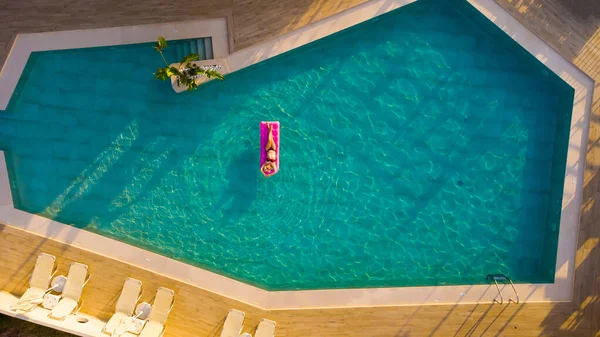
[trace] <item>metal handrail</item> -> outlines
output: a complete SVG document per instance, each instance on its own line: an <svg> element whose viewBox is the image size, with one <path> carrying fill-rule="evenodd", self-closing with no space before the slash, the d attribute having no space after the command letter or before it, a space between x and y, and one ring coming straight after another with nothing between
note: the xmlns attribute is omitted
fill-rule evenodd
<svg viewBox="0 0 600 337"><path fill-rule="evenodd" d="M518 304L520 303L520 299L518 294L512 281L510 278L506 277L506 278L509 282L516 296L517 300L516 302L510 298L509 297L509 301L512 301Z"/></svg>
<svg viewBox="0 0 600 337"><path fill-rule="evenodd" d="M503 281L508 281L510 284L515 294L517 299L516 301L511 298L509 298L509 304L511 301L517 304L521 303L520 302L520 299L513 282L512 281L509 277L504 274L489 274L486 276L486 280L492 279L498 291L499 297L500 295L500 300L499 304L503 304L503 298L501 290L498 283L498 280ZM494 298L494 302L498 302L496 298Z"/></svg>
<svg viewBox="0 0 600 337"><path fill-rule="evenodd" d="M491 275L493 274L489 274L486 276L486 280L489 280L489 278L493 278L492 279L498 291L499 297L500 295L500 300L499 304L503 304L503 298L502 293L499 286L497 280ZM495 297L493 301L498 302L496 298Z"/></svg>

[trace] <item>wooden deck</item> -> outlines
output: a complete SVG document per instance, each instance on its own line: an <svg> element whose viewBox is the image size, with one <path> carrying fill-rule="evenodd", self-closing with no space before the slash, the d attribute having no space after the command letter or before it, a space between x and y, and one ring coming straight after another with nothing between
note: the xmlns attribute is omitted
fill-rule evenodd
<svg viewBox="0 0 600 337"><path fill-rule="evenodd" d="M60 274L66 275L69 264L75 260L89 265L91 278L84 290L82 311L106 320L110 317L124 279L131 276L140 279L144 285L143 301L151 301L158 286L165 286L176 290L176 303L169 318L166 336L179 337L218 336L224 319L229 309L234 308L244 311L247 318L244 331L252 333L261 317L277 320L277 336L387 336L391 337L440 336L480 336L484 335L521 336L551 335L556 336L586 336L590 325L578 315L575 306L570 303L561 303L492 305L420 306L337 309L265 311L153 273L136 267L63 244L10 227L0 226L0 285L0 289L19 295L25 291L29 275L33 269L36 257L41 251L56 255Z"/></svg>
<svg viewBox="0 0 600 337"><path fill-rule="evenodd" d="M599 242L600 189L600 6L597 0L495 0L565 57L596 81L585 169L584 192L576 265L573 303L436 306L306 310L264 311L152 273L138 268L5 226L0 226L0 289L20 294L25 288L28 275L32 270L35 258L41 250L57 256L64 274L69 261L78 261L89 264L93 276L85 290L83 311L107 319L123 280L131 275L144 281L145 289L143 300L150 300L157 286L172 287L177 293L177 301L169 322L166 336L217 336L226 312L233 307L245 311L248 319L244 331L251 331L262 316L278 321L277 336L386 336L393 337L440 336L600 336L600 257ZM73 0L58 1L40 0L4 1L0 6L0 64L5 59L16 33L103 27L187 20L210 17L227 17L233 51L285 33L360 3L365 0L215 0L191 1Z"/></svg>
<svg viewBox="0 0 600 337"><path fill-rule="evenodd" d="M29 0L19 1L5 0L0 2L0 64L3 64L17 33L26 33L136 25L201 19L206 18L227 17L230 34L230 46L232 50L238 50L286 33L366 1L366 0L204 0L197 1L173 0L166 1L160 0L64 0L60 1L44 0Z"/></svg>
<svg viewBox="0 0 600 337"><path fill-rule="evenodd" d="M600 174L600 28L600 3L596 0L494 0L518 20L541 38L595 81L594 91L584 175L584 186L575 270L574 304L579 308L577 314L591 322L591 335L600 333L600 251L598 244L600 237Z"/></svg>

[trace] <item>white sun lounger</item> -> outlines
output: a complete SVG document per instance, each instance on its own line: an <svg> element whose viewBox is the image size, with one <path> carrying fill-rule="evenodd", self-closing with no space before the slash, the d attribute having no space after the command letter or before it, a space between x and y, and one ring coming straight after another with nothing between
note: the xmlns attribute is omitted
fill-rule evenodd
<svg viewBox="0 0 600 337"><path fill-rule="evenodd" d="M21 297L18 302L12 305L10 309L14 311L24 311L26 312L31 310L41 303L45 294L50 291L49 284L57 269L55 263L55 257L49 254L41 253L37 258L35 266L30 279L30 286Z"/></svg>
<svg viewBox="0 0 600 337"><path fill-rule="evenodd" d="M243 325L245 317L245 313L238 310L231 309L228 314L223 325L223 327L220 337L237 337L240 335Z"/></svg>
<svg viewBox="0 0 600 337"><path fill-rule="evenodd" d="M255 333L255 337L274 337L275 334L276 322L263 318L260 322Z"/></svg>
<svg viewBox="0 0 600 337"><path fill-rule="evenodd" d="M57 304L52 310L48 317L61 320L65 319L69 315L73 313L80 305L80 300L83 288L89 280L88 266L80 263L72 263L69 269L67 280L62 293L62 297Z"/></svg>
<svg viewBox="0 0 600 337"><path fill-rule="evenodd" d="M148 320L138 337L159 337L164 334L165 326L168 316L174 304L174 291L168 288L160 287L157 291Z"/></svg>
<svg viewBox="0 0 600 337"><path fill-rule="evenodd" d="M117 327L121 324L122 320L133 316L136 305L141 296L142 288L142 282L132 278L127 278L124 283L122 290L115 307L115 312L113 315L104 327L102 331L105 333L112 335Z"/></svg>

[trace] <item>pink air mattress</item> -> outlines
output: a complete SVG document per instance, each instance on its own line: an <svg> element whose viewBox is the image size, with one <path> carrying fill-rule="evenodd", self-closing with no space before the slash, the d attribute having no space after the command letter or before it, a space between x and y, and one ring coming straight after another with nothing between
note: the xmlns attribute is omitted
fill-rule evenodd
<svg viewBox="0 0 600 337"><path fill-rule="evenodd" d="M264 121L260 123L260 169L263 174L267 177L271 176L277 173L279 169L279 155L280 149L279 145L280 141L280 127L279 122L264 122ZM270 124L272 127L273 139L276 145L276 158L275 163L276 167L274 170L270 170L266 172L262 169L263 166L267 160L266 146L268 142L269 126Z"/></svg>

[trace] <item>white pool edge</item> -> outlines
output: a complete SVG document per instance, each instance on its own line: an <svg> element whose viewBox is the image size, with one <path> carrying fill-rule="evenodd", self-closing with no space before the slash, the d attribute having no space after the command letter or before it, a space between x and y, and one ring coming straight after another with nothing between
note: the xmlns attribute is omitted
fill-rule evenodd
<svg viewBox="0 0 600 337"><path fill-rule="evenodd" d="M390 306L407 305L489 303L497 296L496 290L489 285L347 289L271 292L105 237L19 210L13 207L3 153L0 153L0 222L39 235L149 270L218 294L268 310L323 308ZM565 180L555 279L553 284L516 284L522 301L533 302L558 302L571 300L580 206L582 197L583 171L593 88L593 81L517 21L492 0L468 0L471 4L562 78L575 88L575 98ZM414 0L373 0L280 37L231 54L225 57L232 72L264 60L408 4ZM23 69L26 61L18 58L28 56L31 50L21 50L20 46L23 40L32 45L37 38L47 40L49 33L19 35L2 72L4 76L8 65ZM19 81L17 76L0 77L0 92L9 87L4 82L11 80ZM133 33L129 26L130 34L156 38L156 33ZM160 34L170 39L183 37L168 35L166 27ZM504 292L505 300L512 296L507 287ZM0 97L0 109L7 100ZM88 31L74 31L69 34L75 34ZM114 29L105 35L116 34ZM87 36L86 43L93 44ZM107 35L103 43L110 39ZM184 38L199 37L190 35Z"/></svg>

